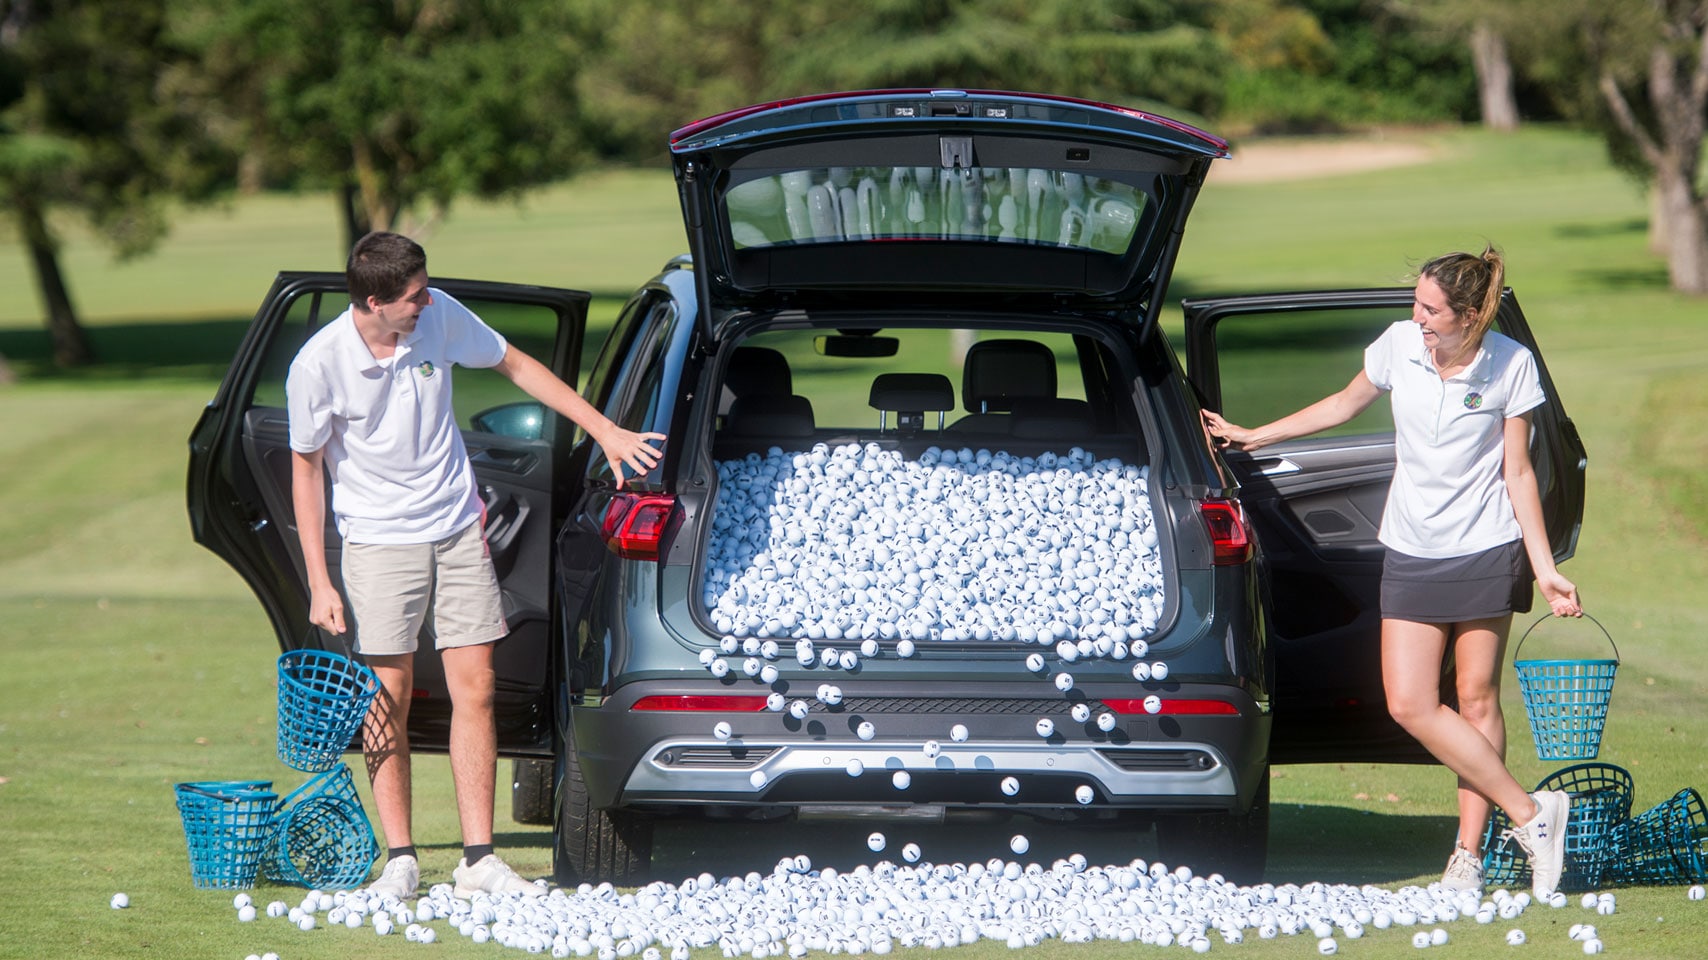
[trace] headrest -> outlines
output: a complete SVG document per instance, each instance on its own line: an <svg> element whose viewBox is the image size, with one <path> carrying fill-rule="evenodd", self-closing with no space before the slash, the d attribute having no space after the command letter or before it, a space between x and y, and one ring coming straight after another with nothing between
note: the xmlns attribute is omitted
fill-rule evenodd
<svg viewBox="0 0 1708 960"><path fill-rule="evenodd" d="M735 397L762 395L788 396L792 394L792 376L788 362L782 353L772 348L746 346L737 348L732 352L724 383Z"/></svg>
<svg viewBox="0 0 1708 960"><path fill-rule="evenodd" d="M723 432L744 438L795 438L812 437L815 427L814 416L810 401L806 397L795 395L751 395L737 398L731 407Z"/></svg>
<svg viewBox="0 0 1708 960"><path fill-rule="evenodd" d="M1049 348L1035 341L1000 339L975 342L966 354L963 370L963 400L967 411L972 413L1010 411L1016 398L1055 398L1057 386L1056 358Z"/></svg>
<svg viewBox="0 0 1708 960"><path fill-rule="evenodd" d="M875 378L870 388L869 405L874 409L893 412L941 412L953 410L955 406L953 387L948 377L940 374L910 373L884 373Z"/></svg>
<svg viewBox="0 0 1708 960"><path fill-rule="evenodd" d="M1081 437L1095 432L1095 420L1089 403L1083 400L1067 398L1015 398L1011 435L1018 439L1037 440L1049 440L1067 437Z"/></svg>

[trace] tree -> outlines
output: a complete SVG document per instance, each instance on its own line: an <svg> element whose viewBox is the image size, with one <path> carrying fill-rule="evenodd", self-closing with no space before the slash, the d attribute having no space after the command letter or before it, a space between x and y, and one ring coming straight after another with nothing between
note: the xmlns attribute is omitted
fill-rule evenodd
<svg viewBox="0 0 1708 960"><path fill-rule="evenodd" d="M1672 288L1686 293L1708 294L1708 210L1699 176L1708 104L1708 3L1703 0L1645 0L1640 8L1618 13L1596 4L1587 9L1581 22L1585 44L1596 67L1595 86L1605 102L1613 131L1631 145L1650 173Z"/></svg>
<svg viewBox="0 0 1708 960"><path fill-rule="evenodd" d="M416 230L445 212L457 196L506 197L569 175L586 155L575 89L579 62L577 7L568 3L512 3L505 0L404 0L354 4L345 0L196 0L207 65L206 102L227 102L229 122L252 146L250 161L289 185L331 189L338 199L349 245L370 229Z"/></svg>
<svg viewBox="0 0 1708 960"><path fill-rule="evenodd" d="M1483 125L1489 129L1507 131L1516 129L1519 121L1517 104L1513 84L1513 73L1504 34L1485 17L1474 22L1470 36L1472 59L1478 82L1480 111Z"/></svg>
<svg viewBox="0 0 1708 960"><path fill-rule="evenodd" d="M0 203L10 210L32 262L57 365L73 366L89 362L95 356L79 320L59 263L59 241L48 216L56 207L78 210L122 259L148 251L166 231L163 201L171 195L203 200L218 191L218 154L196 119L168 95L171 76L190 56L175 42L168 27L164 0L136 0L122 5L91 0L0 0Z"/></svg>

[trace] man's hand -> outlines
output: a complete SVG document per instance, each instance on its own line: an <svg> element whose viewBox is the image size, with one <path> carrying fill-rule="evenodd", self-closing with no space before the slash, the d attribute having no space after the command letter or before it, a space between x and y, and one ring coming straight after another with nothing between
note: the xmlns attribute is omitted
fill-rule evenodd
<svg viewBox="0 0 1708 960"><path fill-rule="evenodd" d="M622 488L624 481L623 466L628 466L632 475L639 476L649 472L658 464L661 451L648 441L666 441L665 434L653 432L638 433L613 425L611 433L598 440L612 468L617 487Z"/></svg>
<svg viewBox="0 0 1708 960"><path fill-rule="evenodd" d="M309 608L310 620L312 624L325 630L334 635L342 635L345 631L344 605L341 596L335 588L329 584L312 588Z"/></svg>

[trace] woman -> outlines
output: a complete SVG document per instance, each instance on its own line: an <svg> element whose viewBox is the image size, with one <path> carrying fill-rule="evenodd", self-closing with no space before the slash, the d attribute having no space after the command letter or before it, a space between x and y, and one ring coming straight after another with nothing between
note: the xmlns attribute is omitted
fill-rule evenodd
<svg viewBox="0 0 1708 960"><path fill-rule="evenodd" d="M1570 797L1560 790L1527 794L1504 765L1505 729L1499 702L1500 671L1513 613L1530 610L1530 569L1555 616L1582 616L1576 587L1555 568L1529 452L1530 411L1545 400L1534 359L1525 347L1491 329L1505 280L1500 253L1490 246L1480 255L1450 253L1425 263L1417 279L1411 322L1397 321L1366 349L1364 368L1341 391L1270 424L1248 429L1205 411L1209 434L1233 449L1252 450L1343 424L1368 407L1383 392L1390 392L1396 439L1396 465L1378 539L1387 547L1381 589L1383 678L1390 714L1458 778L1459 837L1441 882L1448 887L1473 891L1482 888L1480 843L1493 802L1517 825L1511 833L1528 855L1539 899L1558 888ZM1449 643L1457 665L1458 711L1440 702L1440 668Z"/></svg>

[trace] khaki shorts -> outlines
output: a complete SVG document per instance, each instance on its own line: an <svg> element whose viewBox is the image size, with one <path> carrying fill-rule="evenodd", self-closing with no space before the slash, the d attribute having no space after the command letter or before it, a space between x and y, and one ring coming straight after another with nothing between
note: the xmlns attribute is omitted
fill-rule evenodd
<svg viewBox="0 0 1708 960"><path fill-rule="evenodd" d="M503 614L499 586L479 521L440 541L417 544L344 544L341 572L355 623L358 653L383 656L413 653L418 647L417 639L430 608L437 650L493 642L510 632Z"/></svg>

